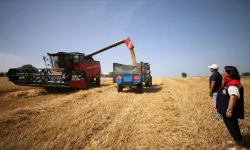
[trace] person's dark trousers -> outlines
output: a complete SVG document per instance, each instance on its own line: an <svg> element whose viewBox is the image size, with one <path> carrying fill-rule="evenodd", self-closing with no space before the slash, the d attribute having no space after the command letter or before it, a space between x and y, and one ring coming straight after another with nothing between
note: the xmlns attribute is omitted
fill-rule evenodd
<svg viewBox="0 0 250 150"><path fill-rule="evenodd" d="M238 118L234 116L233 116L230 118L229 118L224 115L223 116L223 120L227 128L234 140L235 141L240 142L242 140L242 136L240 130L238 122Z"/></svg>

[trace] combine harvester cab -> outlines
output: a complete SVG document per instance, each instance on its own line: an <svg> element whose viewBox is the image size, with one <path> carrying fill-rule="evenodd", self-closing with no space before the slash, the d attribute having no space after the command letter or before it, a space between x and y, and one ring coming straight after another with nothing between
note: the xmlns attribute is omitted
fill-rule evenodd
<svg viewBox="0 0 250 150"><path fill-rule="evenodd" d="M121 92L123 89L124 88L128 87L131 88L136 88L138 93L143 93L143 90L144 86L147 87L151 87L152 85L152 78L150 68L150 64L148 63L140 62L142 63L137 63L136 66L130 65L126 65L117 63L113 63L113 72L114 76L113 78L115 83L117 83L117 92Z"/></svg>
<svg viewBox="0 0 250 150"><path fill-rule="evenodd" d="M71 52L70 53L64 52L60 52L56 53L47 53L48 55L47 57L43 57L46 67L47 68L40 69L33 67L29 67L13 68L9 69L7 75L10 81L16 84L23 85L51 86L52 87L68 87L73 88L82 89L86 87L92 83L95 78L96 85L99 86L100 82L101 67L99 61L94 61L91 55L87 57L83 53Z"/></svg>

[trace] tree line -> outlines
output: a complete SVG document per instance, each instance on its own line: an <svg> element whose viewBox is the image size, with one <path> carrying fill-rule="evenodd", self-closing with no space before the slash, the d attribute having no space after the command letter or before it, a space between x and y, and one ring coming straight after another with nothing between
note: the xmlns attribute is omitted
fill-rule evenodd
<svg viewBox="0 0 250 150"><path fill-rule="evenodd" d="M113 72L108 72L110 73L106 74L101 73L101 77L113 77Z"/></svg>

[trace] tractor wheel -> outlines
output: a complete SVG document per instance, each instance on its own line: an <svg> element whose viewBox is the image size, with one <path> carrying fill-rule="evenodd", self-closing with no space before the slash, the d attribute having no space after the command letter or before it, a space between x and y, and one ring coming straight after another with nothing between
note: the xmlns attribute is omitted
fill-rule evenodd
<svg viewBox="0 0 250 150"><path fill-rule="evenodd" d="M118 85L117 86L117 92L122 92L123 91L123 87Z"/></svg>
<svg viewBox="0 0 250 150"><path fill-rule="evenodd" d="M100 86L100 81L101 83L100 78L96 78L96 86L100 87L98 86Z"/></svg>
<svg viewBox="0 0 250 150"><path fill-rule="evenodd" d="M143 85L141 84L139 84L137 88L137 92L139 93L143 93Z"/></svg>

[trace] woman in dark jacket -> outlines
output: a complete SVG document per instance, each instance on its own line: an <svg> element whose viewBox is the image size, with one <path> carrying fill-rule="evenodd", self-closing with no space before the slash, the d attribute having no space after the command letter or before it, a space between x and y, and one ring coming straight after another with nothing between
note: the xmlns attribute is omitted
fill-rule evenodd
<svg viewBox="0 0 250 150"><path fill-rule="evenodd" d="M217 100L218 104L217 105L217 109L220 114L222 114L223 120L225 124L225 125L233 138L235 142L235 147L231 149L244 149L242 145L242 137L238 122L238 119L244 119L244 91L243 87L240 82L240 76L238 71L236 67L232 66L226 66L224 69L222 74L224 83L223 84L218 93Z"/></svg>

